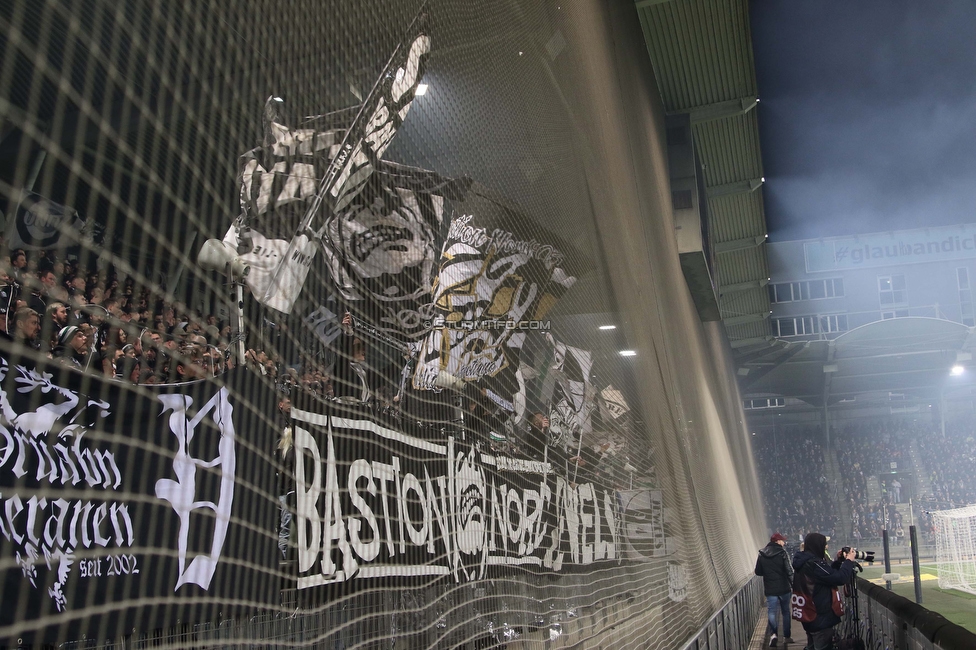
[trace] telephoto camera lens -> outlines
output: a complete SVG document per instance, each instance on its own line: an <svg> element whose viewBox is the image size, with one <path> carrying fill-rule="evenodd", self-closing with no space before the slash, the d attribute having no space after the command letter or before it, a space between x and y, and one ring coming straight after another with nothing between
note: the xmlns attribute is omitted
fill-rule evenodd
<svg viewBox="0 0 976 650"><path fill-rule="evenodd" d="M866 551L858 549L853 549L850 547L843 547L841 552L845 555L852 550L854 551L854 561L865 561L869 563L873 563L875 558L875 551Z"/></svg>

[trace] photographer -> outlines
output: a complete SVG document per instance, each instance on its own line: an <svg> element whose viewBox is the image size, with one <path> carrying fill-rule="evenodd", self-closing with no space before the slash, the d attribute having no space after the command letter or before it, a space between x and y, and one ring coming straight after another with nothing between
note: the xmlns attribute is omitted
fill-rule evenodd
<svg viewBox="0 0 976 650"><path fill-rule="evenodd" d="M768 613L768 626L770 633L770 647L777 647L777 611L782 612L784 644L792 644L790 611L791 591L794 571L785 547L786 538L777 532L772 535L769 543L762 549L760 549L755 568L755 574L763 577Z"/></svg>
<svg viewBox="0 0 976 650"><path fill-rule="evenodd" d="M807 635L806 650L828 650L834 647L833 643L834 627L841 622L839 611L834 608L834 588L840 587L852 581L855 568L855 551L848 548L846 553L838 553L838 559L831 564L826 556L827 540L824 535L817 533L810 533L805 537L803 549L794 556L793 565L795 572L793 588L794 593L806 596L807 601L812 601L816 609L816 616L813 621L801 623ZM797 614L798 606L794 601L794 618L799 618Z"/></svg>

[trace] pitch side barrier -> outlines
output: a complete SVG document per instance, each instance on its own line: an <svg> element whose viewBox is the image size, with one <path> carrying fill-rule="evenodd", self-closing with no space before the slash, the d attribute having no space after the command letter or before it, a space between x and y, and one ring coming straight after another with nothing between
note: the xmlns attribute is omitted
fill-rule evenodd
<svg viewBox="0 0 976 650"><path fill-rule="evenodd" d="M976 648L976 635L962 627L949 621L943 616L862 578L857 578L859 622L848 616L845 621L843 637L847 637L856 627L858 634L865 642L868 649L879 648L890 648L960 650ZM852 604L849 597L845 605L845 611L852 612Z"/></svg>

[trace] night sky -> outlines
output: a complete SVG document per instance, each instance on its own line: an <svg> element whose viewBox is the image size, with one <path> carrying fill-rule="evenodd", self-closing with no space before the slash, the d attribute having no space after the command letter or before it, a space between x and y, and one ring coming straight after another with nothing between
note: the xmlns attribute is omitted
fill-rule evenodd
<svg viewBox="0 0 976 650"><path fill-rule="evenodd" d="M751 4L752 33L760 101L758 118L766 183L763 189L770 240L777 241L976 222L976 3L972 0L933 2L898 0L792 2L785 0L754 0Z"/></svg>

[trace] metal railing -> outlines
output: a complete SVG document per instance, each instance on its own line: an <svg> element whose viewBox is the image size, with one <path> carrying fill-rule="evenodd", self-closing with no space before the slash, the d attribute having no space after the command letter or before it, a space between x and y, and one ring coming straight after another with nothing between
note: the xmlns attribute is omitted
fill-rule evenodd
<svg viewBox="0 0 976 650"><path fill-rule="evenodd" d="M734 650L748 647L756 625L757 616L764 615L765 603L762 578L755 577L747 583L727 601L725 605L711 617L701 630L682 646L680 650Z"/></svg>
<svg viewBox="0 0 976 650"><path fill-rule="evenodd" d="M976 635L962 627L949 621L943 616L862 578L855 578L857 598L855 619L855 603L848 590L845 605L845 621L839 628L841 638L848 638L855 635L864 641L868 650L904 649L909 650L970 650L976 647Z"/></svg>

